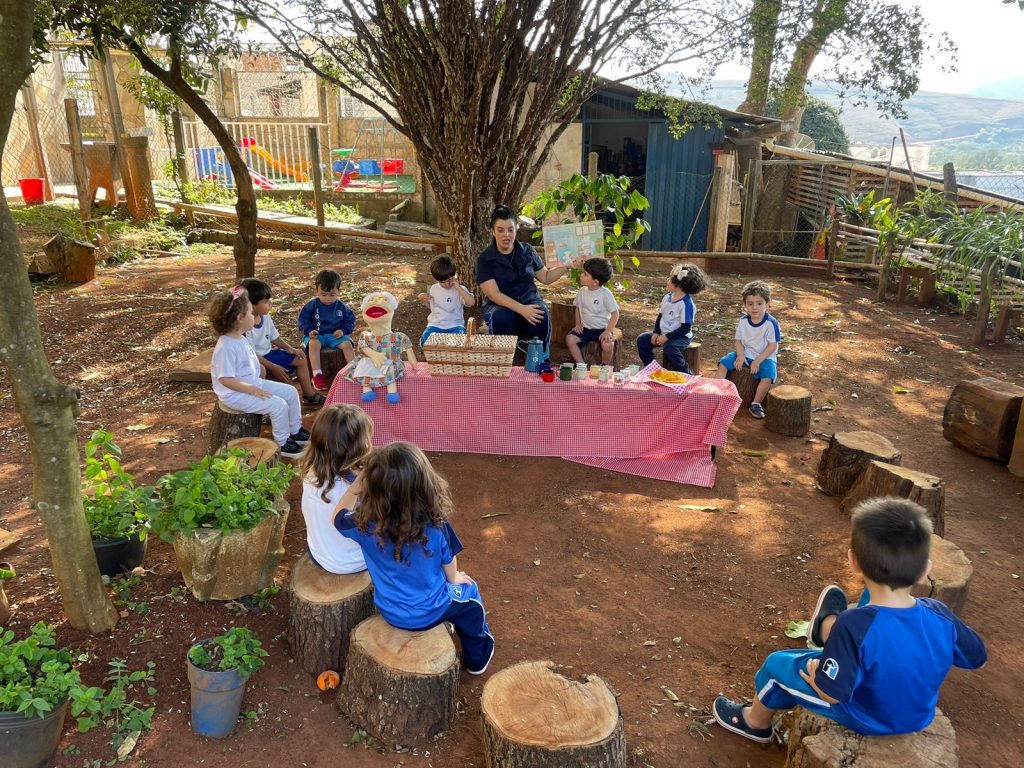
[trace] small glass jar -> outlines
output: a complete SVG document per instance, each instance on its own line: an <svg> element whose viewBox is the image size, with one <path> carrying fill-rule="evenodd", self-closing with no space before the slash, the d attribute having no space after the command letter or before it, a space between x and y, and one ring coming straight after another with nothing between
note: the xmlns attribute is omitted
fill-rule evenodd
<svg viewBox="0 0 1024 768"><path fill-rule="evenodd" d="M610 373L609 366L600 366L598 376L600 382L609 382Z"/></svg>

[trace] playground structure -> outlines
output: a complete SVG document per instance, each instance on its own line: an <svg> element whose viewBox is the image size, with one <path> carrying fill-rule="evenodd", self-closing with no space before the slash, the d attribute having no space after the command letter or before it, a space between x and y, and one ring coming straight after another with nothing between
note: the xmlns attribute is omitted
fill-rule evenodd
<svg viewBox="0 0 1024 768"><path fill-rule="evenodd" d="M372 188L378 191L395 190L399 188L397 177L404 172L404 158L385 158L385 139L389 129L386 121L382 116L377 117L365 117L361 120L351 147L331 150L332 161L331 166L335 180L334 189L338 191L355 187ZM387 174L395 177L393 181L385 181ZM373 150L379 150L375 158L369 156Z"/></svg>
<svg viewBox="0 0 1024 768"><path fill-rule="evenodd" d="M243 156L254 184L261 189L268 190L277 189L277 184L272 180L252 167L252 155L255 155L280 174L291 178L300 183L309 181L309 163L293 164L278 159L258 144L254 137L243 137L240 142L239 150ZM218 181L223 179L228 187L233 186L233 174L219 145L214 147L198 147L193 150L193 156L197 178L207 180Z"/></svg>

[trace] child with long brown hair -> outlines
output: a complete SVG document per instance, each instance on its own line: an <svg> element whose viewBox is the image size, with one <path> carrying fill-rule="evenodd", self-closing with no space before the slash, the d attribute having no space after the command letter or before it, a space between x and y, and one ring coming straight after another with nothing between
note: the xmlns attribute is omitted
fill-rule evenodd
<svg viewBox="0 0 1024 768"><path fill-rule="evenodd" d="M325 408L316 416L310 435L310 441L299 465L300 476L304 479L301 506L307 533L307 548L312 559L326 571L337 574L355 573L367 569L361 550L357 543L339 533L334 523L335 511L339 501L356 478L355 473L372 449L373 423L369 416L357 406L346 404L337 404Z"/></svg>
<svg viewBox="0 0 1024 768"><path fill-rule="evenodd" d="M219 337L213 353L210 366L212 386L219 400L226 406L236 411L269 415L274 439L281 448L281 455L292 458L298 457L309 438L309 434L301 425L301 408L295 388L289 385L260 379L260 364L252 347L242 334L252 330L255 322L252 307L244 287L237 285L229 290L218 293L212 300L209 309L209 321Z"/></svg>
<svg viewBox="0 0 1024 768"><path fill-rule="evenodd" d="M474 675L483 674L495 650L479 590L473 579L458 569L456 557L462 546L447 520L452 507L447 481L434 470L420 449L409 443L397 442L373 451L364 463L363 470L346 491L339 504L335 524L342 534L360 545L374 585L374 602L386 622L403 630L422 631L450 621L459 637L467 672Z"/></svg>

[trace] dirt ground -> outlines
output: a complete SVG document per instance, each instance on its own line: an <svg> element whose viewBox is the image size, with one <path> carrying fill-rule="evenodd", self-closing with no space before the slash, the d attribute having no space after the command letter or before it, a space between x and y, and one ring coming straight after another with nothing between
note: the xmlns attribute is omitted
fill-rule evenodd
<svg viewBox="0 0 1024 768"><path fill-rule="evenodd" d="M815 400L814 436L789 438L774 435L743 411L736 417L713 490L652 481L548 459L452 454L430 456L451 483L457 509L453 521L466 547L460 563L481 585L498 647L485 677L461 676L459 715L452 730L425 749L396 752L392 745L351 743L353 728L289 657L285 591L264 611L239 616L223 603L200 604L173 588L183 585L169 544L152 539L143 577L130 598L150 605L148 614L128 610L110 636L93 637L64 625L43 531L29 505L31 475L27 440L5 379L0 397L0 525L22 534L21 542L2 553L21 573L7 588L17 610L9 626L21 634L38 619L57 623L59 640L92 655L82 669L86 682L99 683L111 658L126 658L132 667L157 662L154 727L125 762L155 768L199 765L264 766L482 766L479 701L486 677L520 660L551 659L569 676L601 675L620 696L631 768L687 766L782 766L785 750L778 745L759 746L703 723L714 695L751 696L753 673L770 650L802 645L783 634L788 621L805 618L821 586L836 578L852 595L860 590L845 564L849 525L837 502L815 489L814 473L826 437L836 430L868 429L886 435L903 451L904 465L937 474L947 482L947 537L964 550L976 567L964 618L987 639L991 660L981 672L952 671L939 700L958 733L962 766L1024 766L1024 723L1018 703L1024 684L1024 595L1018 575L1024 572L1024 483L998 464L966 453L941 438L941 416L951 388L959 381L987 375L1024 384L1024 361L1019 344L972 347L970 322L943 310L873 303L867 284L770 277L775 290L772 308L782 326L781 381L809 387ZM100 426L114 431L129 470L146 483L203 455L212 393L208 386L168 383L166 370L212 343L203 312L210 290L232 283L233 265L228 251L186 259L163 258L100 270L96 281L79 287L38 287L37 306L49 357L58 377L83 391L79 440ZM292 317L312 293L312 275L330 265L345 276L344 297L354 304L368 288L390 289L401 299L396 327L417 337L427 314L413 297L430 283L426 257L261 252L259 274L274 286L276 324L296 343ZM251 681L244 706L251 718L223 742L200 739L189 728L189 694L183 658L189 644L239 622L253 629L271 652L267 666ZM714 275L712 289L698 297L697 338L704 343L704 373L730 346L744 276ZM654 264L625 291L622 324L627 341L652 324L668 267ZM65 732L56 766L97 766L113 757L106 730ZM291 564L305 549L297 481L289 493L292 508L277 585L286 585ZM615 413L596 416L580 429L615 429ZM766 458L744 456L743 448L768 451ZM710 512L680 509L681 504L714 507ZM567 280L552 295L571 295ZM630 347L623 363L637 361Z"/></svg>

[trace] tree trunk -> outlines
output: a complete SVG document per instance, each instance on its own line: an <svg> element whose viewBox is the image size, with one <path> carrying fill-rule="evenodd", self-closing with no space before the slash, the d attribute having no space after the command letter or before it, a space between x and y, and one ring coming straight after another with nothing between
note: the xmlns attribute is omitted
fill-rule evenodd
<svg viewBox="0 0 1024 768"><path fill-rule="evenodd" d="M962 381L956 385L945 407L943 417L943 437L958 446L977 455L1007 463L1013 451L1018 421L1021 417L1024 400L1024 388L1012 383L988 377L984 377L971 381Z"/></svg>
<svg viewBox="0 0 1024 768"><path fill-rule="evenodd" d="M777 36L779 18L781 11L781 0L755 0L750 16L753 40L753 48L750 72L745 100L736 108L738 112L757 115L764 115L766 108Z"/></svg>
<svg viewBox="0 0 1024 768"><path fill-rule="evenodd" d="M182 76L180 62L181 51L177 50L173 36L169 50L171 57L171 66L169 70L162 67L125 32L121 41L138 61L144 70L157 79L173 92L194 111L198 118L211 132L223 151L232 172L237 197L236 206L238 229L234 243L235 275L237 279L255 276L255 260L257 249L257 202L252 180L245 162L242 158L235 139L203 99Z"/></svg>
<svg viewBox="0 0 1024 768"><path fill-rule="evenodd" d="M47 536L53 567L66 616L73 627L96 633L110 631L117 623L117 614L102 584L82 504L76 425L79 392L56 381L44 352L37 315L17 233L5 198L0 197L0 278L6 286L4 301L0 303L0 359L10 376L16 407L25 425L31 445L33 472L33 506L39 511ZM35 3L18 0L0 0L0 84L0 165L9 132L18 89L30 73L29 51L32 39Z"/></svg>
<svg viewBox="0 0 1024 768"><path fill-rule="evenodd" d="M243 438L259 438L262 429L263 419L263 414L239 412L225 406L218 400L213 407L209 427L208 453L213 456L230 442Z"/></svg>
<svg viewBox="0 0 1024 768"><path fill-rule="evenodd" d="M869 431L835 432L830 439L828 446L822 455L817 472L817 483L827 495L844 496L863 473L872 459L892 464L901 464L901 454L885 437Z"/></svg>

